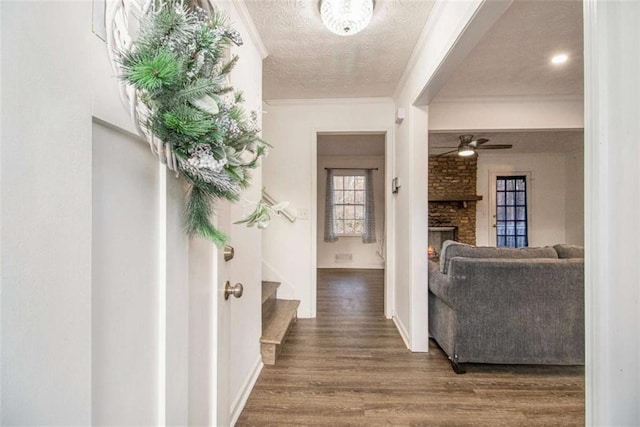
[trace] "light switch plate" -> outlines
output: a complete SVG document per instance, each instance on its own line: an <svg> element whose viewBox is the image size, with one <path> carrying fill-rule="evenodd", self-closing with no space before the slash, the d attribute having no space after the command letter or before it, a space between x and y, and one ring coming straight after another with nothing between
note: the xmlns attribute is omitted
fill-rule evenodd
<svg viewBox="0 0 640 427"><path fill-rule="evenodd" d="M305 208L301 208L297 209L297 218L301 220L308 220L309 218L309 210Z"/></svg>

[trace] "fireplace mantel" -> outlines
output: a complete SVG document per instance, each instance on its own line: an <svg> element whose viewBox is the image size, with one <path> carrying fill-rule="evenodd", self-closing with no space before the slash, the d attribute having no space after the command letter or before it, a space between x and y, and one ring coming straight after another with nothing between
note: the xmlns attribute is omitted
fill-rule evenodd
<svg viewBox="0 0 640 427"><path fill-rule="evenodd" d="M429 202L439 202L462 201L478 201L483 199L483 196L479 195L467 195L455 196L453 195L449 196L445 196L429 195Z"/></svg>
<svg viewBox="0 0 640 427"><path fill-rule="evenodd" d="M429 195L428 202L461 202L464 207L467 207L467 202L475 201L479 201L483 199L483 196L479 195L448 195L444 196L434 195Z"/></svg>

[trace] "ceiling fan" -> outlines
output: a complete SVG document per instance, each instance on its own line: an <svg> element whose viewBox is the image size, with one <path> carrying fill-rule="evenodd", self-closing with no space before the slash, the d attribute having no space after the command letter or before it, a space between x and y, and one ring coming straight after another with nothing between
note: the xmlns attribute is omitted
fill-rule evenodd
<svg viewBox="0 0 640 427"><path fill-rule="evenodd" d="M459 136L460 141L459 146L452 150L435 156L436 157L440 157L450 155L456 153L460 156L465 157L477 156L476 150L501 149L508 149L512 148L512 144L506 144L482 145L489 141L489 139L479 138L474 140L473 135L468 134ZM444 148L454 148L452 147L441 147Z"/></svg>

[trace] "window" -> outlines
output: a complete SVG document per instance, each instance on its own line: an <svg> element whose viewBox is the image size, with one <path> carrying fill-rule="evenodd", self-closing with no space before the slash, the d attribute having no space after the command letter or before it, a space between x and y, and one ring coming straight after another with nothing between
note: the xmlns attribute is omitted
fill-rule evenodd
<svg viewBox="0 0 640 427"><path fill-rule="evenodd" d="M360 235L364 232L365 215L366 181L364 176L351 175L333 176L334 192L334 205L335 213L334 220L335 230L337 235Z"/></svg>
<svg viewBox="0 0 640 427"><path fill-rule="evenodd" d="M528 228L526 176L498 176L496 179L496 242L498 247L524 247L528 246Z"/></svg>

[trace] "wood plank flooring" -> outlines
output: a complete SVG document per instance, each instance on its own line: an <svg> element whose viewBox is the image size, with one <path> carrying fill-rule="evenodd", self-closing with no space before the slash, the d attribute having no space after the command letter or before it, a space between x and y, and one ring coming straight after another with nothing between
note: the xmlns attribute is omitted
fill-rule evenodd
<svg viewBox="0 0 640 427"><path fill-rule="evenodd" d="M236 425L245 426L319 425L324 426L354 425L359 426L393 425L406 426L481 425L485 426L584 425L584 368L578 367L467 365L467 374L456 376L442 351L432 341L429 353L412 353L407 350L392 321L383 317L383 270L318 270L317 319L298 319L275 366L265 367Z"/></svg>

